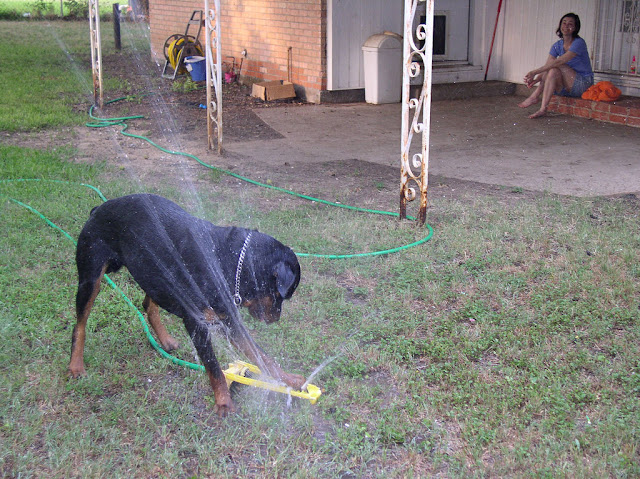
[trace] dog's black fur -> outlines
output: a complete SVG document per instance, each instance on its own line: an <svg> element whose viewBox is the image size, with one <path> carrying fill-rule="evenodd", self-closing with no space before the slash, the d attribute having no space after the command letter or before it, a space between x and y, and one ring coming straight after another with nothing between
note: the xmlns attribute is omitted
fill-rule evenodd
<svg viewBox="0 0 640 479"><path fill-rule="evenodd" d="M76 300L77 323L72 336L72 351L69 369L72 377L85 375L83 356L87 319L100 286L102 276L125 266L146 294L143 306L162 347L170 351L178 346L163 326L158 311L158 306L182 319L209 377L219 414L223 416L234 409L223 373L212 349L207 323L219 320L227 326L231 341L253 361L265 367L270 375L297 389L305 382L303 377L286 373L250 337L240 321L233 298L239 256L249 230L235 227L219 227L190 215L173 202L156 195L138 194L114 199L94 208L78 239L76 258L79 279ZM300 268L295 252L269 236L253 230L246 252L239 287L242 306L246 306L253 317L270 323L279 319L283 300L291 297L300 281Z"/></svg>

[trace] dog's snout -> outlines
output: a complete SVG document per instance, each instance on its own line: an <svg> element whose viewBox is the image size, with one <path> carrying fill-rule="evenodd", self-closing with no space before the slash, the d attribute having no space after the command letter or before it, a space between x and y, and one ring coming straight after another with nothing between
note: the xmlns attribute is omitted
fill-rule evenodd
<svg viewBox="0 0 640 479"><path fill-rule="evenodd" d="M278 321L280 318L282 301L276 301L268 296L266 297L260 298L248 301L244 304L248 309L251 316L256 319L263 321L268 324Z"/></svg>

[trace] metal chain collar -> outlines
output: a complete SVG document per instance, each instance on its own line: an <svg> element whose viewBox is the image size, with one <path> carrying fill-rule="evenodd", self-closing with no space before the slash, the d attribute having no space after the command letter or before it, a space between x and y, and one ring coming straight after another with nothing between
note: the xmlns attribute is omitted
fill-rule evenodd
<svg viewBox="0 0 640 479"><path fill-rule="evenodd" d="M251 237L253 232L251 230L246 237L242 248L239 257L236 271L235 282L234 302L236 306L240 306L242 299L239 292L240 286L240 277L245 257Z"/></svg>

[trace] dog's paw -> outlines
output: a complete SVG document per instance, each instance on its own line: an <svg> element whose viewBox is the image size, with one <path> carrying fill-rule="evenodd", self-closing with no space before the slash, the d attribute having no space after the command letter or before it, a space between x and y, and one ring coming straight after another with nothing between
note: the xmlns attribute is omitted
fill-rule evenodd
<svg viewBox="0 0 640 479"><path fill-rule="evenodd" d="M167 352L175 351L175 350L179 349L180 345L173 337L169 336L168 337L164 339L161 343L162 348Z"/></svg>
<svg viewBox="0 0 640 479"><path fill-rule="evenodd" d="M229 403L221 404L216 403L216 411L217 415L221 418L227 417L228 415L236 412L236 409L234 405L230 400Z"/></svg>
<svg viewBox="0 0 640 479"><path fill-rule="evenodd" d="M85 377L87 374L84 365L76 366L78 365L69 365L68 369L70 377L76 379L81 377Z"/></svg>

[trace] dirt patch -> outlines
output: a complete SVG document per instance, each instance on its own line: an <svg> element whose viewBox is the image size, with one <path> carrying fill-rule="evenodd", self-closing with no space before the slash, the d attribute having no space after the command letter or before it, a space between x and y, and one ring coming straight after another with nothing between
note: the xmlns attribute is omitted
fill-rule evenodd
<svg viewBox="0 0 640 479"><path fill-rule="evenodd" d="M283 159L280 165L265 165L257 161L226 154L220 156L207 148L206 92L202 83L196 90L184 91L194 85L184 81L189 77L183 76L174 81L161 78L159 67L143 57L118 54L103 57L103 69L127 87L119 91L109 91L103 109L95 109L92 114L98 118L139 117L120 124L104 127L78 127L22 133L0 133L2 143L45 149L69 146L75 150L74 161L90 163L105 162L127 171L129 175L152 187L190 175L195 178L206 169L195 160L172 152L187 152L212 165L305 194L314 195L331 200L348 201L374 208L398 208L399 169L353 158L344 160L304 164L304 160ZM224 141L265 141L282 138L281 134L262 121L256 113L257 109L291 106L302 108L311 107L297 100L267 102L251 97L251 87L234 83L223 87L223 125ZM480 195L493 195L504 201L520 200L523 196L537 196L541 193L430 175L430 198L474 198ZM76 105L77 111L87 111L89 104ZM162 148L157 147L140 138L126 135L145 137Z"/></svg>

